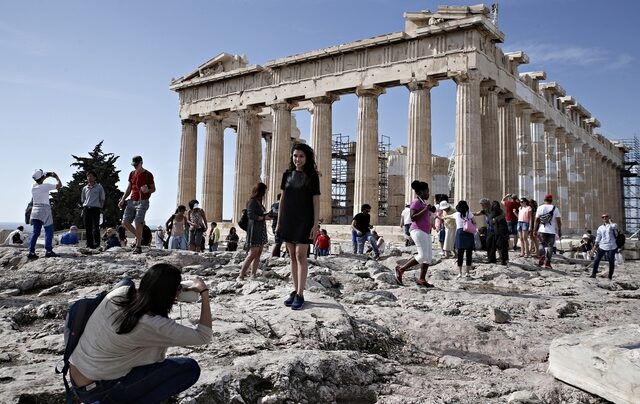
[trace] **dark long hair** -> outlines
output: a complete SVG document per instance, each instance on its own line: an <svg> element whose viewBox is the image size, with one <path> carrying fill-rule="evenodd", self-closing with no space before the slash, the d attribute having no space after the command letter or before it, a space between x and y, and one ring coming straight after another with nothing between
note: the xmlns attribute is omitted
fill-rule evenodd
<svg viewBox="0 0 640 404"><path fill-rule="evenodd" d="M140 286L136 291L135 285L130 286L126 296L112 301L122 308L117 315L114 324L118 324L117 334L126 334L132 331L136 326L142 316L148 314L167 318L170 311L175 301L176 296L181 280L181 273L180 269L173 265L166 263L159 263L150 267L141 279Z"/></svg>
<svg viewBox="0 0 640 404"><path fill-rule="evenodd" d="M261 201L266 193L267 187L267 185L261 182L258 182L253 188L251 194L250 199L255 199Z"/></svg>
<svg viewBox="0 0 640 404"><path fill-rule="evenodd" d="M309 186L313 177L319 178L317 169L317 165L315 159L315 152L311 147L306 144L302 143L297 143L292 146L291 153L291 157L289 167L289 171L295 171L296 169L292 156L294 151L297 150L302 151L306 156L305 163L303 167L303 171L306 175L305 185Z"/></svg>
<svg viewBox="0 0 640 404"><path fill-rule="evenodd" d="M456 210L460 213L462 217L465 217L468 211L469 211L469 207L468 203L464 200L460 200L456 206Z"/></svg>

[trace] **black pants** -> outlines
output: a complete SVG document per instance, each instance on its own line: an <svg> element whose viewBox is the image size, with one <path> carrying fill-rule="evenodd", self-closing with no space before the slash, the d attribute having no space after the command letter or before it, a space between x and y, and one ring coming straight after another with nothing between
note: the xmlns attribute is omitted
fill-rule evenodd
<svg viewBox="0 0 640 404"><path fill-rule="evenodd" d="M84 207L83 216L86 233L87 247L90 248L98 248L100 245L100 234L99 223L100 219L101 209L97 207Z"/></svg>
<svg viewBox="0 0 640 404"><path fill-rule="evenodd" d="M508 260L508 239L506 235L499 235L492 232L487 235L488 262L496 263L496 253L499 248L500 254L502 263L506 263Z"/></svg>
<svg viewBox="0 0 640 404"><path fill-rule="evenodd" d="M457 251L457 263L458 267L462 267L463 260L463 256L466 251L466 266L471 266L472 264L472 255L473 249L469 248L470 249L463 249L459 248Z"/></svg>

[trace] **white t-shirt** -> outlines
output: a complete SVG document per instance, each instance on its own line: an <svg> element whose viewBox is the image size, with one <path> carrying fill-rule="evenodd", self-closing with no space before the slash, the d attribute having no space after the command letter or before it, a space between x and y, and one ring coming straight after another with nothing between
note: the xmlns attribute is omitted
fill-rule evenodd
<svg viewBox="0 0 640 404"><path fill-rule="evenodd" d="M462 229L464 225L464 221L465 217L462 217L461 213L456 211L453 215L454 219L455 217L456 225L456 229ZM466 215L466 218L472 219L472 215L469 210Z"/></svg>
<svg viewBox="0 0 640 404"><path fill-rule="evenodd" d="M405 225L410 224L412 223L411 216L411 212L410 208L406 207L405 208L401 213L403 220L403 224Z"/></svg>
<svg viewBox="0 0 640 404"><path fill-rule="evenodd" d="M538 232L542 233L553 234L557 234L556 218L560 218L560 209L556 206L554 211L552 220L547 224L543 224L540 220L540 224ZM554 205L547 204L543 204L537 208L536 214L536 218L538 218L542 215L546 214L546 213L551 211L554 207Z"/></svg>
<svg viewBox="0 0 640 404"><path fill-rule="evenodd" d="M49 205L49 192L57 188L56 184L51 183L47 183L37 184L37 183L33 185L32 191L33 203L38 204Z"/></svg>

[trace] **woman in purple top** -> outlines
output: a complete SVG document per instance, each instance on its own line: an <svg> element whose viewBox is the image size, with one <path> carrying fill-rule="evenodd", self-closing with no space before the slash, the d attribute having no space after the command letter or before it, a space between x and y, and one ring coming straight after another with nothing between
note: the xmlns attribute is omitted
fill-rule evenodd
<svg viewBox="0 0 640 404"><path fill-rule="evenodd" d="M415 265L420 264L420 276L417 282L418 286L431 287L435 286L427 282L426 275L432 256L430 231L431 229L431 213L435 211L435 207L427 203L429 196L429 188L428 183L416 180L412 182L411 187L416 193L416 199L413 200L410 206L411 216L412 223L410 227L410 235L417 248L417 255L402 266L395 267L395 274L396 280L399 285L403 285L402 278L405 271Z"/></svg>

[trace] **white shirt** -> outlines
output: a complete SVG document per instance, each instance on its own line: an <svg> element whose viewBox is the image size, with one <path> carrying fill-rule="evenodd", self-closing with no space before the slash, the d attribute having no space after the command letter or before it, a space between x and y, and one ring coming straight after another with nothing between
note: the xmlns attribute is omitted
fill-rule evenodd
<svg viewBox="0 0 640 404"><path fill-rule="evenodd" d="M403 220L403 224L406 225L410 224L412 223L411 216L411 211L409 207L405 207L401 214Z"/></svg>
<svg viewBox="0 0 640 404"><path fill-rule="evenodd" d="M14 245L13 240L14 235L16 234L20 234L20 239L23 240L24 240L22 232L20 230L16 229L10 233L9 234L5 240L3 244L4 245Z"/></svg>
<svg viewBox="0 0 640 404"><path fill-rule="evenodd" d="M465 217L461 217L463 216L459 213L461 212L455 212L453 215L454 219L455 217L456 225L456 229L462 229L464 225L464 221ZM466 215L466 219L467 218L472 219L472 216L469 210Z"/></svg>
<svg viewBox="0 0 640 404"><path fill-rule="evenodd" d="M51 183L47 183L37 184L37 183L33 185L32 192L33 202L35 206L35 204L48 205L50 204L49 199L49 192L57 188L56 184Z"/></svg>
<svg viewBox="0 0 640 404"><path fill-rule="evenodd" d="M541 233L553 234L557 234L557 228L556 224L557 218L560 218L560 209L556 206L553 214L553 218L551 220L549 224L543 224L540 220L540 225L537 231ZM546 213L551 211L554 207L554 205L548 204L543 204L537 208L536 214L536 218L538 218Z"/></svg>
<svg viewBox="0 0 640 404"><path fill-rule="evenodd" d="M615 240L615 232L617 232L617 225L611 222L608 224L603 224L598 227L597 232L596 239L596 243L598 243L598 248L603 249L601 250L609 251L617 249L617 244Z"/></svg>

